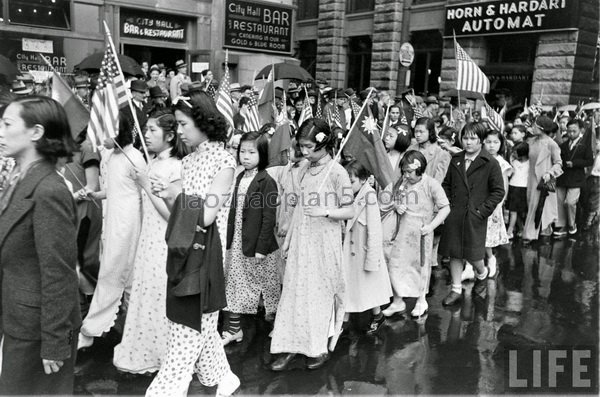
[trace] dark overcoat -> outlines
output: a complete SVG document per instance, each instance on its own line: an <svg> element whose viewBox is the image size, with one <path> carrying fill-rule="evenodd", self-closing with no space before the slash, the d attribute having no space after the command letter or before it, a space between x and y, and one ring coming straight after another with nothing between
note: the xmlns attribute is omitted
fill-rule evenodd
<svg viewBox="0 0 600 397"><path fill-rule="evenodd" d="M20 360L14 362L34 362L40 364L31 368L32 374L27 380L32 386L43 381L38 379L43 359L64 361L71 359L77 339L77 332L81 324L76 266L77 258L77 228L76 206L71 193L51 162L41 161L33 164L16 186L8 205L0 216L0 247L2 328L4 333L10 335L15 340L40 343L40 350L34 353L29 349L30 357L5 357L3 361ZM1 374L12 379L2 379L3 390L10 390L10 384L26 378L25 369L15 369L20 372ZM73 377L66 366L56 376ZM54 393L58 390L46 390L45 393ZM13 349L4 345L5 351Z"/></svg>
<svg viewBox="0 0 600 397"><path fill-rule="evenodd" d="M465 152L454 154L442 185L450 202L451 211L445 222L439 248L439 253L444 256L472 261L484 259L487 227L487 219L504 197L504 183L500 167L497 161L482 148L479 155L475 158L466 173L464 168Z"/></svg>
<svg viewBox="0 0 600 397"><path fill-rule="evenodd" d="M569 146L571 142L567 139L560 145L563 174L557 178L557 186L569 188L580 188L585 185L586 177L585 167L593 166L594 158L591 145L588 143L589 141L588 137L584 135L580 139L578 143L571 150ZM566 164L570 160L573 166L568 168Z"/></svg>
<svg viewBox="0 0 600 397"><path fill-rule="evenodd" d="M244 201L242 231L242 251L245 256L250 257L254 257L256 253L267 255L277 250L278 245L274 232L276 221L276 213L279 197L276 183L266 170L259 171L251 182L246 193ZM227 249L231 248L235 225L235 217L237 205L237 196L239 184L244 174L242 171L237 177L228 220L227 237Z"/></svg>

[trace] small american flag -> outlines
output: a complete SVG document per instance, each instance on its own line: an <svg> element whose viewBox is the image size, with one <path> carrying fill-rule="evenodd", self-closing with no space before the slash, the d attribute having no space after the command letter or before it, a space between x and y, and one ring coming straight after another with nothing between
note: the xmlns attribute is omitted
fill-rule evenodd
<svg viewBox="0 0 600 397"><path fill-rule="evenodd" d="M308 93L305 86L305 98L303 104L303 108L300 115L298 123L299 128L307 119L313 118L312 109L308 95Z"/></svg>
<svg viewBox="0 0 600 397"><path fill-rule="evenodd" d="M355 100L351 98L349 98L350 103L352 108L352 112L355 118L360 114L361 108Z"/></svg>
<svg viewBox="0 0 600 397"><path fill-rule="evenodd" d="M489 92L490 87L490 83L487 77L473 61L458 43L455 38L456 55L455 53L457 69L457 90L464 90L481 93L485 94Z"/></svg>
<svg viewBox="0 0 600 397"><path fill-rule="evenodd" d="M225 65L225 72L218 89L216 97L216 106L219 111L223 116L229 124L230 128L230 132L232 132L234 124L233 120L234 112L233 103L231 99L230 90L230 81L229 71L227 63Z"/></svg>
<svg viewBox="0 0 600 397"><path fill-rule="evenodd" d="M504 121L502 117L492 108L485 101L481 114L481 118L487 121L491 129L498 131L502 133L504 130Z"/></svg>
<svg viewBox="0 0 600 397"><path fill-rule="evenodd" d="M252 94L249 98L250 100L247 105L248 106L241 109L240 113L245 119L244 128L242 129L246 132L253 131L260 131L261 125L260 118L258 112L258 105L256 97Z"/></svg>
<svg viewBox="0 0 600 397"><path fill-rule="evenodd" d="M323 117L322 104L321 99L321 95L319 92L317 95L317 104L315 117L317 118L321 118Z"/></svg>
<svg viewBox="0 0 600 397"><path fill-rule="evenodd" d="M119 109L128 104L127 94L123 75L119 73L116 63L115 55L109 45L107 45L100 69L97 86L92 99L92 105L90 113L90 120L88 126L88 136L95 150L101 145L106 137L114 138L118 135Z"/></svg>

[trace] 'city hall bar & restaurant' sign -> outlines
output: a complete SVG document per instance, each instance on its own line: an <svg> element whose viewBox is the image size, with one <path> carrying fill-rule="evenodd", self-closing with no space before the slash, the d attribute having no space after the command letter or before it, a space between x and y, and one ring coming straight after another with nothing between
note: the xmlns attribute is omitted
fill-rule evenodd
<svg viewBox="0 0 600 397"><path fill-rule="evenodd" d="M496 1L471 3L446 6L445 31L445 36L452 36L455 32L456 36L526 33L572 29L576 27L577 2L573 0L498 0Z"/></svg>

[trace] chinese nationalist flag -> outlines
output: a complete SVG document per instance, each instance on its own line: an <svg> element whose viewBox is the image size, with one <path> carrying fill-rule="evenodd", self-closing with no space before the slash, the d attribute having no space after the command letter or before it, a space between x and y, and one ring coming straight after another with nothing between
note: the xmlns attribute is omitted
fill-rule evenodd
<svg viewBox="0 0 600 397"><path fill-rule="evenodd" d="M63 79L54 71L52 82L52 98L62 105L67 115L73 138L76 139L80 132L87 127L90 118L90 114L81 101L77 98L75 96L71 89Z"/></svg>
<svg viewBox="0 0 600 397"><path fill-rule="evenodd" d="M368 106L364 106L359 114L356 121L347 136L347 141L343 150L345 155L351 157L359 162L373 174L380 186L385 187L393 182L393 171L389 160L377 126L377 122L371 114Z"/></svg>

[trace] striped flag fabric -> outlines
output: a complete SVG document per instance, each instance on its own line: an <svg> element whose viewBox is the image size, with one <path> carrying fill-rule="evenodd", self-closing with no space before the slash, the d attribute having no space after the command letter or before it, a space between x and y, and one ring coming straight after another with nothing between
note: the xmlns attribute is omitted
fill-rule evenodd
<svg viewBox="0 0 600 397"><path fill-rule="evenodd" d="M259 131L262 125L259 117L256 97L252 94L249 98L250 100L247 106L243 107L240 112L243 117L245 118L245 122L243 128L243 132L255 131Z"/></svg>
<svg viewBox="0 0 600 397"><path fill-rule="evenodd" d="M313 118L312 109L309 98L308 97L308 93L305 86L304 91L305 89L305 98L303 102L303 108L300 115L298 123L298 127L300 127L304 122L305 121L311 118Z"/></svg>
<svg viewBox="0 0 600 397"><path fill-rule="evenodd" d="M118 133L119 109L128 104L127 94L123 75L119 73L116 63L115 56L110 46L111 45L107 45L100 69L97 86L93 96L88 127L88 136L92 145L95 150L102 145L106 137L115 138Z"/></svg>
<svg viewBox="0 0 600 397"><path fill-rule="evenodd" d="M457 90L462 90L476 92L484 94L489 93L490 87L490 83L487 77L473 61L455 39L455 53L457 72Z"/></svg>
<svg viewBox="0 0 600 397"><path fill-rule="evenodd" d="M57 72L53 72L52 83L52 98L57 101L62 105L66 112L73 138L77 138L80 132L88 125L90 118L90 114L82 102L82 101L77 98L69 86Z"/></svg>
<svg viewBox="0 0 600 397"><path fill-rule="evenodd" d="M502 117L490 106L485 101L481 111L481 119L487 121L491 129L498 131L502 133L504 130L504 121Z"/></svg>
<svg viewBox="0 0 600 397"><path fill-rule="evenodd" d="M316 118L323 118L323 113L321 99L321 95L319 92L317 95L317 103L315 115Z"/></svg>
<svg viewBox="0 0 600 397"><path fill-rule="evenodd" d="M351 104L352 112L355 118L360 114L361 108L355 100L351 98L349 98L350 104Z"/></svg>
<svg viewBox="0 0 600 397"><path fill-rule="evenodd" d="M216 106L219 111L230 125L230 132L232 132L234 124L233 119L235 113L233 104L230 93L230 78L229 71L227 63L225 65L225 72L219 86L216 97Z"/></svg>

